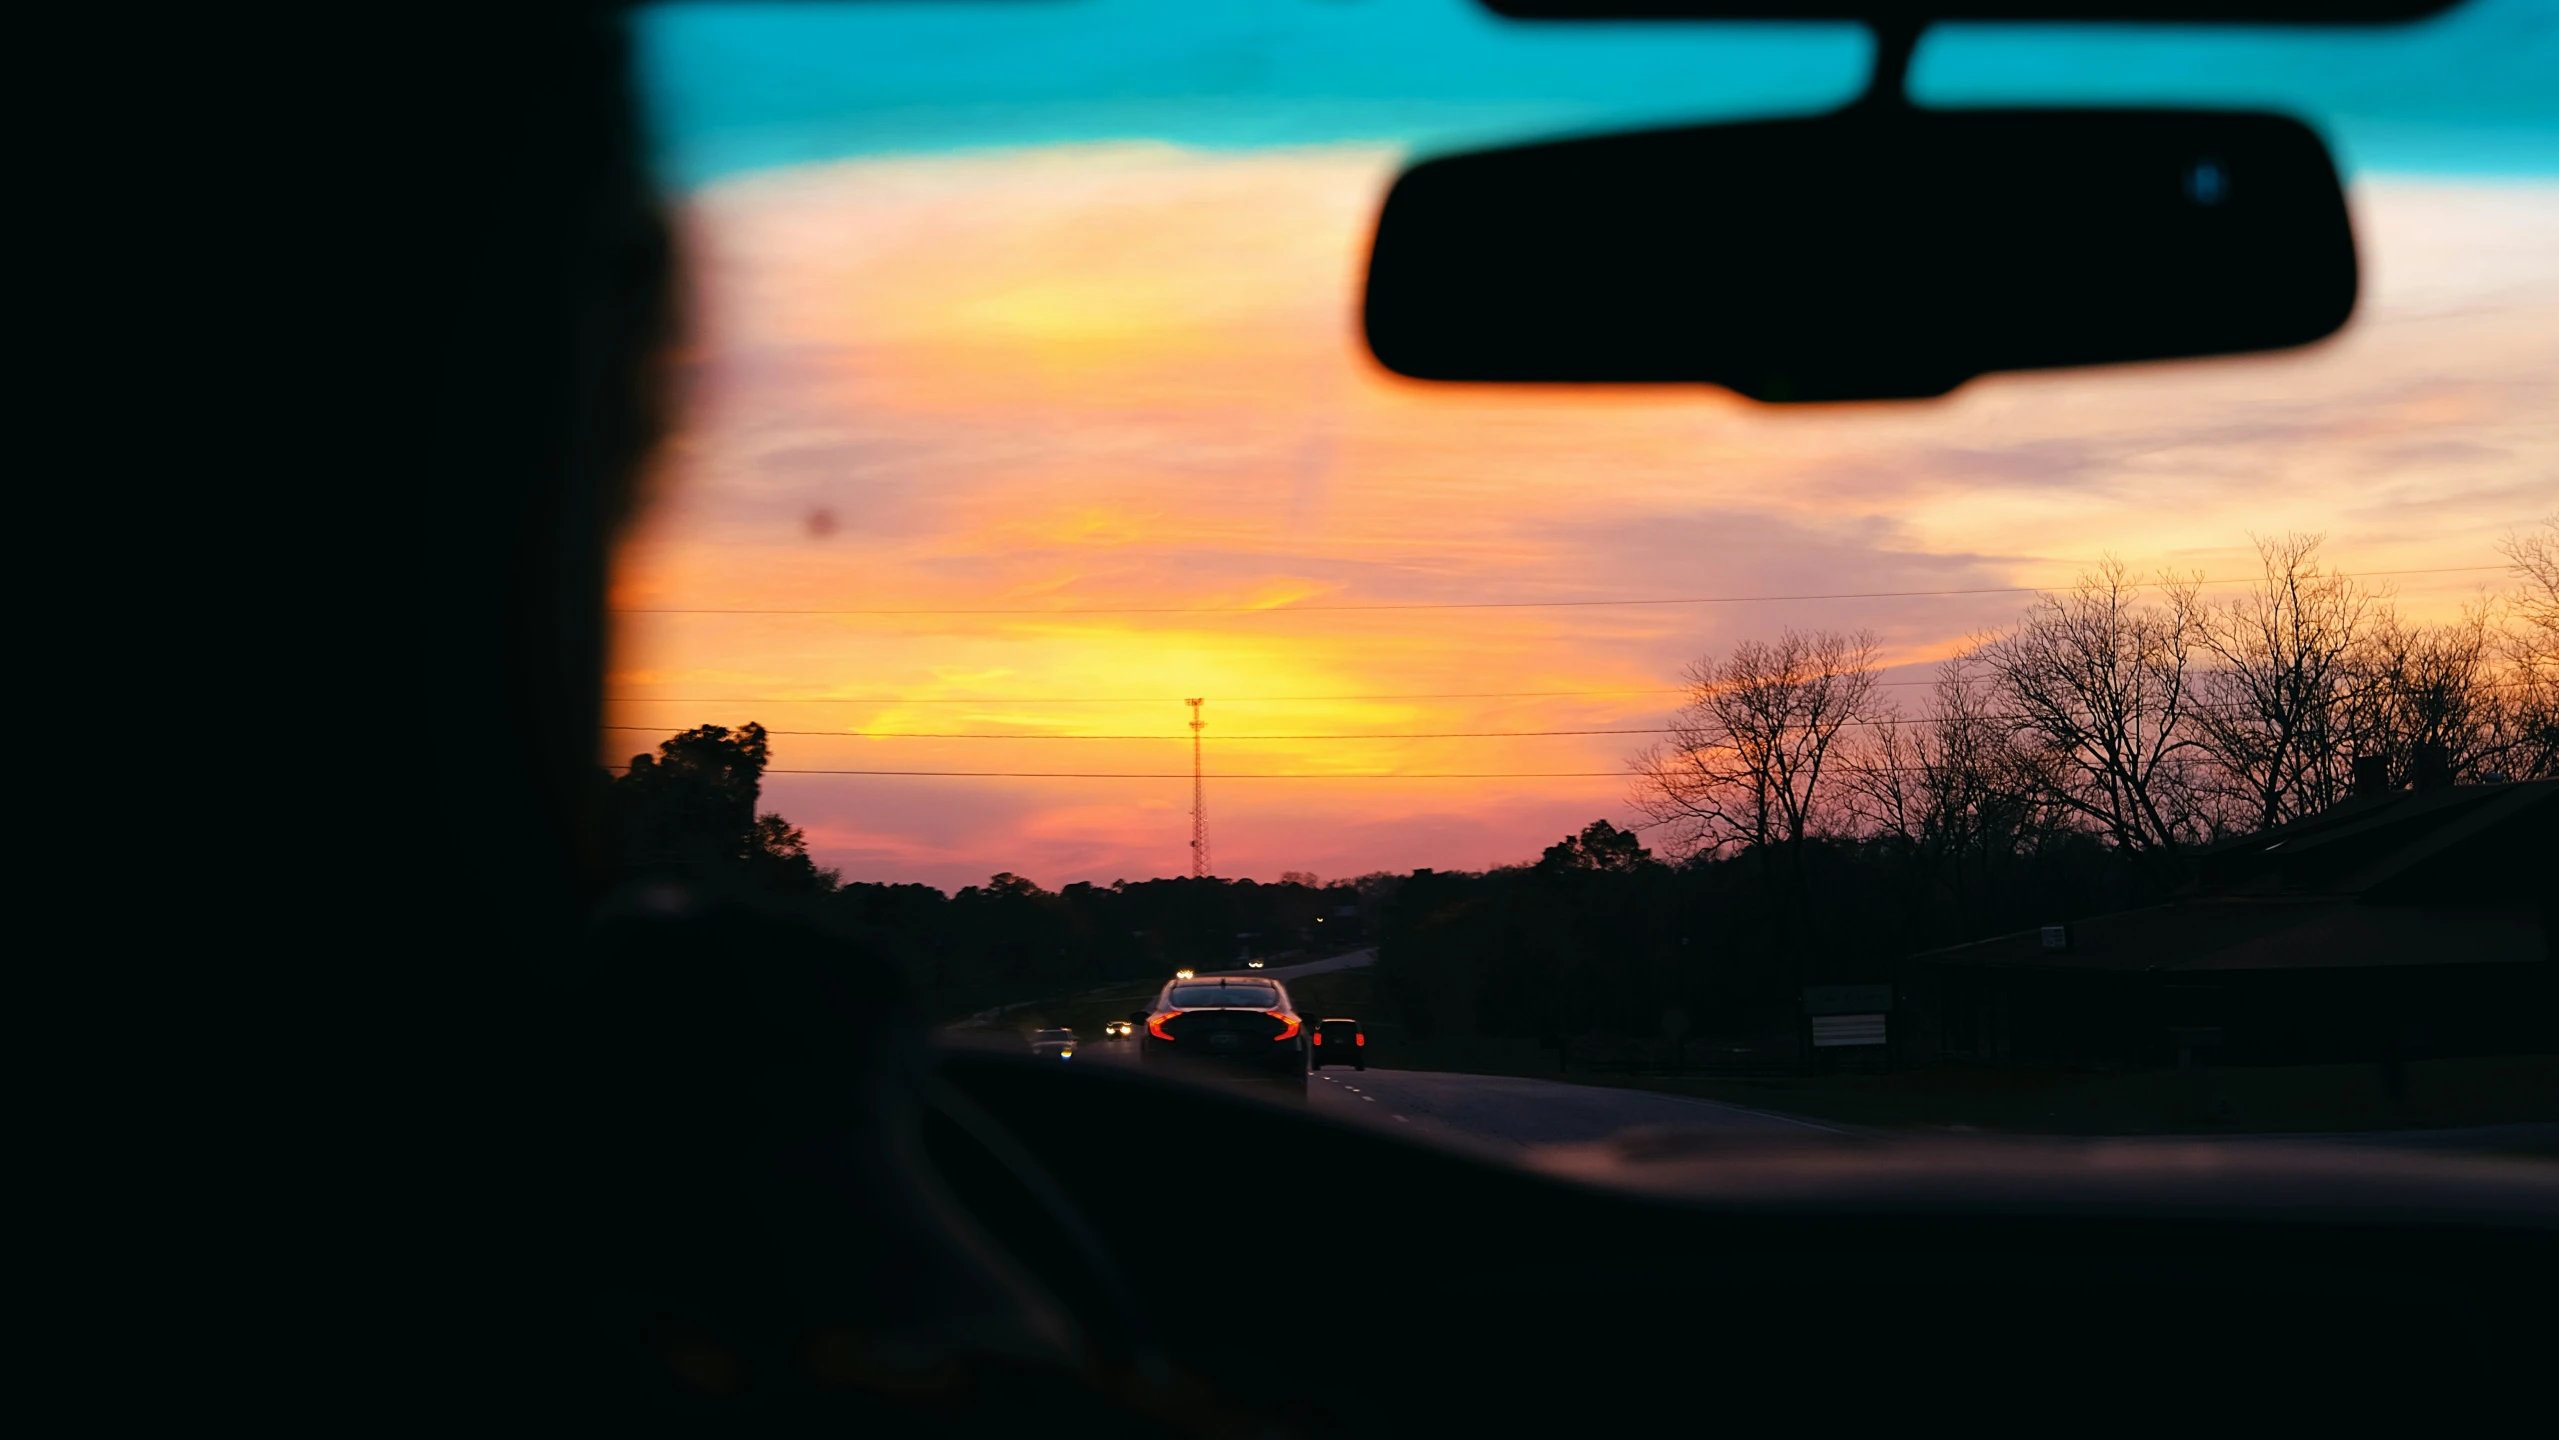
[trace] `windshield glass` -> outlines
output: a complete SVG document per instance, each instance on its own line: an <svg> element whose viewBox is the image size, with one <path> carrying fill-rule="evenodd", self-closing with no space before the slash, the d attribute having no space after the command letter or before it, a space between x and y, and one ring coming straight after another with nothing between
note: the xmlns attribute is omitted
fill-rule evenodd
<svg viewBox="0 0 2559 1440"><path fill-rule="evenodd" d="M1409 1100L1461 1131L1562 1140L1625 1124L1716 1124L1705 1099L1809 1125L2107 1134L2472 1128L2557 1121L2559 1017L2532 842L2559 766L2559 490L2559 42L2538 0L2482 0L2421 24L2377 30L1940 25L1923 36L1909 78L1919 105L2231 106L2297 115L2323 136L2347 185L2362 283L2354 317L2332 340L2271 355L1982 377L1938 401L1785 407L1701 386L1431 385L1387 373L1359 329L1368 240L1385 188L1415 158L1554 135L1826 111L1860 92L1874 47L1856 25L1515 24L1460 0L1225 4L1090 0L1045 5L653 5L635 21L643 97L687 276L683 417L616 563L606 762L637 805L691 775L763 818L722 842L761 883L812 896L911 964L938 1018L1001 1037L1025 1017L1092 1028L1145 1006L1166 974L1268 965L1301 1003L1360 1014L1375 1064L1450 1077ZM1584 1128L1517 1121L1565 1076L1635 1095ZM1276 1005L1277 992L1177 984L1172 1005Z"/></svg>
<svg viewBox="0 0 2559 1440"><path fill-rule="evenodd" d="M1277 1008L1280 1002L1277 992L1269 987L1242 985L1178 985L1169 990L1169 1004L1178 1009L1213 1008L1248 1008L1260 1010Z"/></svg>

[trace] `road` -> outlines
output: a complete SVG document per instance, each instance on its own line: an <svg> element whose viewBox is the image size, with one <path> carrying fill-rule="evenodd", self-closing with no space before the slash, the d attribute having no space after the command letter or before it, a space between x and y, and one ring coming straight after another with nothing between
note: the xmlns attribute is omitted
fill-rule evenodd
<svg viewBox="0 0 2559 1440"><path fill-rule="evenodd" d="M1638 1129L1706 1132L1730 1137L1774 1139L1885 1133L1691 1097L1531 1078L1392 1069L1350 1070L1329 1067L1308 1077L1307 1101L1311 1110L1421 1139L1507 1155L1546 1145L1590 1143ZM2181 1134L2113 1137L2116 1143L2340 1145L2471 1153L2559 1152L2559 1125L2545 1122L2442 1129L2323 1133ZM1136 1046L1122 1043L1088 1043L1080 1053L1102 1063L1135 1064Z"/></svg>
<svg viewBox="0 0 2559 1440"><path fill-rule="evenodd" d="M1328 1068L1309 1077L1308 1106L1316 1111L1426 1139L1501 1153L1516 1153L1536 1146L1596 1142L1636 1129L1711 1133L1734 1138L1776 1139L1884 1133L1695 1098L1526 1078L1399 1070L1346 1071ZM2369 1147L2453 1153L2559 1153L2559 1124L2544 1122L2439 1129L2303 1134L2178 1134L2114 1137L2112 1143L2288 1145Z"/></svg>
<svg viewBox="0 0 2559 1440"><path fill-rule="evenodd" d="M1706 1100L1650 1092L1517 1077L1383 1069L1362 1071L1328 1068L1309 1077L1308 1104L1318 1112L1436 1140L1512 1152L1544 1145L1593 1142L1636 1128L1666 1128L1753 1137L1806 1137L1841 1133L1843 1128Z"/></svg>
<svg viewBox="0 0 2559 1440"><path fill-rule="evenodd" d="M1856 1132L1851 1128L1690 1097L1530 1078L1396 1069L1357 1070L1328 1067L1307 1077L1307 1104L1314 1111L1425 1140L1511 1155L1538 1146L1600 1141L1630 1130L1667 1128L1732 1136L1805 1138ZM1129 1042L1091 1042L1079 1047L1078 1056L1114 1066L1139 1064L1139 1049Z"/></svg>

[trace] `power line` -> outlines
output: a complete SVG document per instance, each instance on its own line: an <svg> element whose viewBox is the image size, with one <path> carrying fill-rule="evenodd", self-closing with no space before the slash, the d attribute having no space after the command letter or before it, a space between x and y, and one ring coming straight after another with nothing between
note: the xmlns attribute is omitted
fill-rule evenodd
<svg viewBox="0 0 2559 1440"><path fill-rule="evenodd" d="M915 705L964 705L1009 706L1083 704L1179 704L1179 696L924 697L760 696L607 696L605 704L873 705L887 708ZM1694 686L1620 689L1516 692L1430 692L1323 695L1222 697L1221 703L1337 703L1411 700L1589 698L1695 694ZM1935 676L1911 679L1874 681L1875 686L1901 688L1939 685ZM647 726L623 726L606 728L653 729Z"/></svg>
<svg viewBox="0 0 2559 1440"><path fill-rule="evenodd" d="M1227 780L1400 780L1536 778L1626 778L1633 772L1621 770L1563 772L1207 772L1200 778ZM1177 780L1193 778L1191 771L1169 772L1040 772L825 768L776 768L762 770L763 775L824 775L932 778L1037 778ZM627 772L627 765L605 766L608 771Z"/></svg>
<svg viewBox="0 0 2559 1440"><path fill-rule="evenodd" d="M1229 741L1373 740L1663 734L1672 732L1658 727L1652 728L1441 732L1261 734L1236 734L1221 737ZM1186 738L1178 735L1140 734L1048 734L992 732L828 731L767 729L766 735L841 738L1105 741L1178 741ZM664 726L606 725L603 730L649 733L659 733Z"/></svg>
<svg viewBox="0 0 2559 1440"><path fill-rule="evenodd" d="M1455 732L1323 732L1236 734L1223 737L1231 741L1275 742L1567 737L1678 734L1682 727L1641 727L1459 731ZM809 738L1117 742L1166 742L1183 740L1181 735L1120 733L1070 734L1012 732L939 732L767 729L766 735ZM1842 728L1878 728L1894 725L1921 727L1934 723L1937 717L1892 715L1841 721ZM2189 704L2183 714L2249 716L2261 712L2245 703ZM2039 717L2011 712L1983 712L1955 718L1967 721L2024 724ZM616 724L598 727L611 732L660 733L665 726ZM2493 681L2466 688L2491 691L2521 688L2529 681Z"/></svg>
<svg viewBox="0 0 2559 1440"><path fill-rule="evenodd" d="M773 696L669 697L606 696L606 704L678 703L701 704L867 704L883 706L941 704L1002 705L1079 704L1178 704L1178 697L1163 696L1031 697L777 697ZM1221 697L1221 703L1319 703L1390 700L1600 697L1689 693L1689 687L1654 687L1637 689L1517 692L1432 692L1392 694ZM1931 684L1935 681L1886 681L1881 684Z"/></svg>
<svg viewBox="0 0 2559 1440"><path fill-rule="evenodd" d="M1621 770L1566 772L1209 772L1201 778L1227 780L1416 780L1528 778L1628 778L1632 772ZM1192 772L1022 772L856 769L775 769L767 769L764 774L887 776L942 778L1047 778L1179 780L1192 778Z"/></svg>
<svg viewBox="0 0 2559 1440"><path fill-rule="evenodd" d="M1896 591L1522 601L1418 602L1252 606L976 607L616 607L611 613L635 615L862 616L880 617L1160 615L1279 615L1328 613L1589 608L1776 603L2054 593L2060 586L2000 586ZM2509 564L2336 573L2342 579L2508 571ZM2196 579L2198 585L2255 584L2265 576Z"/></svg>
<svg viewBox="0 0 2559 1440"><path fill-rule="evenodd" d="M1430 780L1544 778L1641 778L1633 769L1593 771L1400 772L1206 772L1202 778L1225 780ZM1193 778L1191 772L1038 772L828 768L767 768L763 775L819 775L927 778L1024 778L1178 780ZM1925 773L1927 766L1867 766L1864 770L1900 773ZM628 766L604 766L609 771L626 771Z"/></svg>
<svg viewBox="0 0 2559 1440"><path fill-rule="evenodd" d="M833 704L871 705L887 708L926 704L965 704L991 706L1022 706L1064 704L1173 704L1172 697L979 697L975 698L745 697L648 697L614 696L602 702L611 705L656 704L708 704L763 705ZM1481 698L1588 698L1645 695L1695 695L1696 686L1632 690L1269 697L1242 697L1224 703L1318 703L1393 700ZM868 735L907 738L1015 738L1166 739L1180 736L1119 734L1084 736L1046 736L984 732L820 731L768 729L768 733L798 735ZM1485 732L1461 732L1511 735L1653 733L1640 730L1589 729ZM1442 736L1364 735L1235 735L1231 739L1364 738L1438 738ZM1934 678L1873 681L1876 688L1935 687L1943 682ZM662 725L607 725L608 730L651 731L666 728ZM2524 682L2489 682L2470 688L2487 689L2513 688Z"/></svg>

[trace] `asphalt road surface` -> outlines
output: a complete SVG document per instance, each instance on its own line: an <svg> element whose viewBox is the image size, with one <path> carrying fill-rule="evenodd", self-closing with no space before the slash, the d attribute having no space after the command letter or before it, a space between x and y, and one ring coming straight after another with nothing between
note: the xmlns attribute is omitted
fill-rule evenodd
<svg viewBox="0 0 2559 1440"><path fill-rule="evenodd" d="M1526 1078L1423 1071L1326 1069L1308 1077L1308 1105L1314 1111L1428 1138L1511 1152L1546 1145L1594 1142L1637 1128L1665 1128L1751 1137L1804 1137L1842 1133L1838 1127L1706 1100L1649 1092Z"/></svg>
<svg viewBox="0 0 2559 1440"><path fill-rule="evenodd" d="M1637 1129L1705 1132L1739 1138L1773 1139L1887 1133L1690 1097L1530 1078L1387 1069L1355 1070L1329 1067L1307 1077L1307 1103L1311 1110L1423 1139L1511 1155L1538 1146L1596 1142ZM2257 1134L2176 1134L2114 1137L2119 1141L2149 1139L2186 1145L2209 1143L2344 1145L2478 1153L2559 1153L2559 1124L2540 1122L2430 1130ZM1078 1049L1078 1062L1137 1064L1135 1043L1088 1040Z"/></svg>

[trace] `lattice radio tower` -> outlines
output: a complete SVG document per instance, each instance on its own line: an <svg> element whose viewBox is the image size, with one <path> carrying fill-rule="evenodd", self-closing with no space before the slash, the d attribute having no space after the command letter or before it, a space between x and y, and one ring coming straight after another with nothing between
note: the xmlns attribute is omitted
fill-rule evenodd
<svg viewBox="0 0 2559 1440"><path fill-rule="evenodd" d="M1190 698L1183 702L1191 708L1189 727L1193 733L1193 768L1194 790L1192 815L1193 831L1190 844L1193 852L1192 872L1193 878L1205 878L1209 874L1210 850L1206 826L1201 733L1205 723L1201 713L1204 698Z"/></svg>

